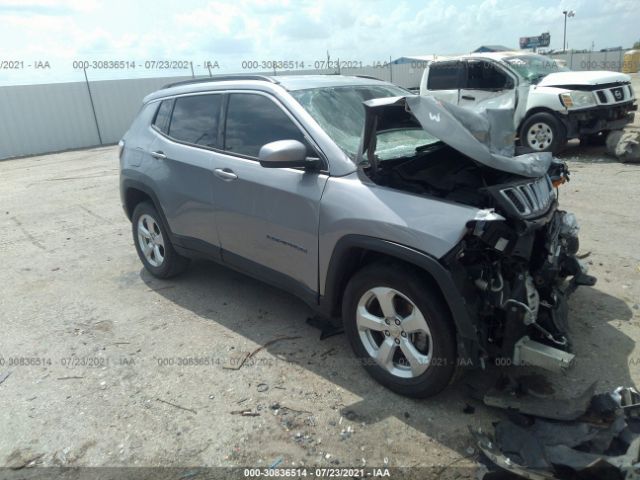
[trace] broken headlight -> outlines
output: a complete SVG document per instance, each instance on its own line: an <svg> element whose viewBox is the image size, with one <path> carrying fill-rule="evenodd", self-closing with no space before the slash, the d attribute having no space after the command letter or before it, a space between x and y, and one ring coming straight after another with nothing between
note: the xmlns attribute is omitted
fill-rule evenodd
<svg viewBox="0 0 640 480"><path fill-rule="evenodd" d="M505 218L490 209L479 211L473 220L466 224L470 234L478 238L488 246L497 251L506 254L510 254L517 241L517 235L514 230L504 223Z"/></svg>
<svg viewBox="0 0 640 480"><path fill-rule="evenodd" d="M581 91L572 91L568 92L559 94L560 100L564 107L569 108L582 108L596 105L596 99L593 92Z"/></svg>

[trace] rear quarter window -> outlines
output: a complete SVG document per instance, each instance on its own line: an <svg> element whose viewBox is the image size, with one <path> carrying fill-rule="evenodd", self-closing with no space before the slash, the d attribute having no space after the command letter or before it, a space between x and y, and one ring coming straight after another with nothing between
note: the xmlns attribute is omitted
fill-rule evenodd
<svg viewBox="0 0 640 480"><path fill-rule="evenodd" d="M158 130L165 134L168 134L170 120L171 116L171 112L173 105L173 99L162 101L159 106L154 119L153 124Z"/></svg>

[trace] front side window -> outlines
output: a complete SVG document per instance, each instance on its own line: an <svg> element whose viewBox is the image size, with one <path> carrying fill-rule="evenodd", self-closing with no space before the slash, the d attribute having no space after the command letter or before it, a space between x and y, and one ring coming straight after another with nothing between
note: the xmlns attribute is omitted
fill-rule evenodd
<svg viewBox="0 0 640 480"><path fill-rule="evenodd" d="M258 157L259 150L264 145L271 142L281 140L297 140L306 145L308 150L310 149L301 131L284 112L270 99L262 95L254 94L234 93L230 95L226 119L224 150L232 153L254 157Z"/></svg>
<svg viewBox="0 0 640 480"><path fill-rule="evenodd" d="M171 112L173 105L173 99L169 99L161 102L155 117L153 124L158 130L165 134L168 134Z"/></svg>
<svg viewBox="0 0 640 480"><path fill-rule="evenodd" d="M459 61L450 61L448 62L442 62L432 63L429 68L427 90L451 90L458 89L462 67L462 63Z"/></svg>
<svg viewBox="0 0 640 480"><path fill-rule="evenodd" d="M489 62L483 61L471 60L467 62L466 77L466 85L462 88L480 90L497 90L511 88L510 78L496 66Z"/></svg>
<svg viewBox="0 0 640 480"><path fill-rule="evenodd" d="M222 95L218 94L209 94L207 95L197 95L177 98L174 107L169 129L169 135L173 138L180 141L192 144L215 148L219 148L218 135L218 129L219 119L222 102Z"/></svg>

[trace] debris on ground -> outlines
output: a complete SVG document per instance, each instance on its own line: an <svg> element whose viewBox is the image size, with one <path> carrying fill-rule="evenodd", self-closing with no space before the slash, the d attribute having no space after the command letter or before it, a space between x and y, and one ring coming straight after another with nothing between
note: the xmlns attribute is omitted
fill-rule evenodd
<svg viewBox="0 0 640 480"><path fill-rule="evenodd" d="M612 131L607 137L606 142L607 152L612 155L616 156L622 163L640 162L640 129L635 127L629 127L622 130Z"/></svg>
<svg viewBox="0 0 640 480"><path fill-rule="evenodd" d="M584 392L572 398L559 398L555 396L534 394L524 388L521 383L509 383L502 388L496 387L489 390L484 396L483 400L486 405L503 409L516 413L535 416L549 419L569 421L577 419L585 413L589 407L591 399L595 392L596 383L591 384Z"/></svg>
<svg viewBox="0 0 640 480"><path fill-rule="evenodd" d="M227 358L222 368L230 370L238 370L242 367L249 356L251 352L241 351L231 353Z"/></svg>
<svg viewBox="0 0 640 480"><path fill-rule="evenodd" d="M280 465L283 461L283 457L279 457L275 460L273 461L269 467L270 469L274 469Z"/></svg>
<svg viewBox="0 0 640 480"><path fill-rule="evenodd" d="M194 414L198 414L196 413L198 412L193 409L186 407L181 406L165 400L158 398L155 399L160 402L174 407L182 410L190 412Z"/></svg>
<svg viewBox="0 0 640 480"><path fill-rule="evenodd" d="M11 374L11 372L10 371L6 371L8 372L0 373L0 384L2 384Z"/></svg>
<svg viewBox="0 0 640 480"><path fill-rule="evenodd" d="M30 451L26 451L18 449L16 449L6 458L4 466L12 470L21 470L21 469L34 466L37 461L45 455L42 453L36 454Z"/></svg>
<svg viewBox="0 0 640 480"><path fill-rule="evenodd" d="M230 414L235 415L237 415L249 417L255 417L260 416L260 413L251 409L244 409L242 410L235 410L230 412Z"/></svg>
<svg viewBox="0 0 640 480"><path fill-rule="evenodd" d="M258 353L268 347L278 342L286 340L291 340L300 339L300 336L287 336L283 337L278 337L267 342L262 345L251 352L236 352L229 357L223 368L233 370L239 370L245 363L245 362L253 357Z"/></svg>
<svg viewBox="0 0 640 480"><path fill-rule="evenodd" d="M517 476L534 480L543 479L597 479L601 480L618 479L640 479L640 474L636 471L640 461L640 393L633 388L620 386L615 391L591 396L588 407L580 417L574 420L552 420L536 415L517 413L495 424L493 437L478 429L470 429L478 447L485 457L489 472L481 478L505 478L491 476L496 473L507 471Z"/></svg>

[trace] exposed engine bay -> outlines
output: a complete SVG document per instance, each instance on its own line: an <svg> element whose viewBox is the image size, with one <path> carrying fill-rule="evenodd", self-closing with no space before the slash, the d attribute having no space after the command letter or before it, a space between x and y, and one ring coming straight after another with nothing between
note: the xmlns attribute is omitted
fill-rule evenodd
<svg viewBox="0 0 640 480"><path fill-rule="evenodd" d="M376 141L372 133L363 170L372 181L379 185L481 208L478 218L467 223L467 232L461 242L441 260L449 270L459 290L465 299L468 312L475 321L481 357L488 359L502 359L501 365L536 365L556 371L567 367L573 359L568 331L568 312L567 299L578 285L594 285L596 281L576 257L579 246L577 220L573 214L558 209L558 186L568 180L569 173L565 163L549 158L546 164L546 172L539 169L540 161L533 166L539 170L536 175L524 175L491 166L492 157L485 156L481 162L467 154L476 148L473 144L465 153L441 141L418 147L414 152L395 158L378 158L375 154ZM383 122L374 119L372 128L374 132ZM512 157L511 162L518 162L518 157ZM418 117L423 127L426 121Z"/></svg>

